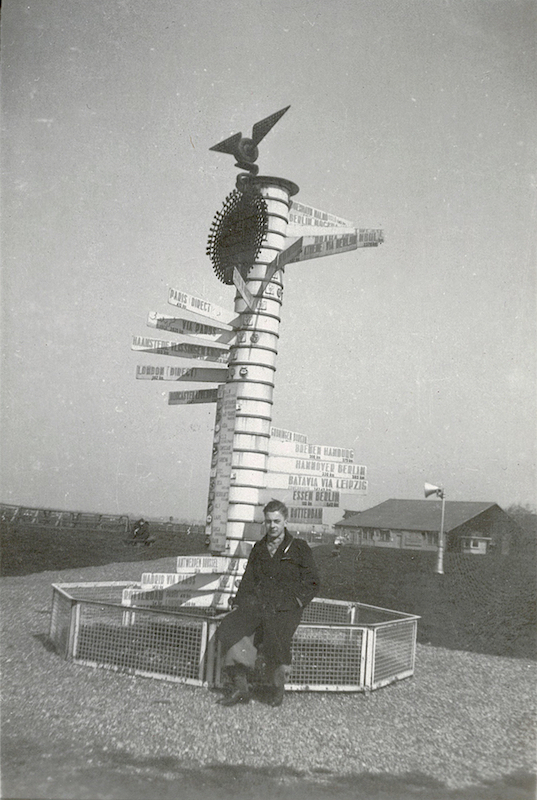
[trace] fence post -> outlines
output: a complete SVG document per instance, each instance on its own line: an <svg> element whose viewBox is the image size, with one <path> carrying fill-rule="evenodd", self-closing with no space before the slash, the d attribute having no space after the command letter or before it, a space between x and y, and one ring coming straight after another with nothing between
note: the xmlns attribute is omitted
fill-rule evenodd
<svg viewBox="0 0 537 800"><path fill-rule="evenodd" d="M72 659L76 658L77 651L80 620L80 605L76 600L72 600L71 613L70 633L68 645L68 652L66 655Z"/></svg>

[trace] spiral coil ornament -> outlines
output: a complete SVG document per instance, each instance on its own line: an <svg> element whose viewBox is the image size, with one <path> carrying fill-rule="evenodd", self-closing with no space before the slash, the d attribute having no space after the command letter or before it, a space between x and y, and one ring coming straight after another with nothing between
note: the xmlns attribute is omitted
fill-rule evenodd
<svg viewBox="0 0 537 800"><path fill-rule="evenodd" d="M260 194L252 192L242 192L236 189L225 198L222 210L217 212L210 229L206 251L211 261L215 272L220 281L228 285L233 285L233 270L236 266L244 280L259 253L267 233L268 215L266 202Z"/></svg>

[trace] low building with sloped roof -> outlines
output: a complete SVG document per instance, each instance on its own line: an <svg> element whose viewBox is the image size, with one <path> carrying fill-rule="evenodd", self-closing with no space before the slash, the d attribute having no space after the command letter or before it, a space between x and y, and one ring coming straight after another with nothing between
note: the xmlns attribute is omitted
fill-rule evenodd
<svg viewBox="0 0 537 800"><path fill-rule="evenodd" d="M350 515L346 513L343 519L335 524L336 536L342 536L348 543L363 546L429 551L437 550L441 520L441 500L420 500L390 499L370 509ZM521 532L519 525L495 503L487 502L445 501L444 535L446 551L480 555L495 553L507 554L511 546L512 538Z"/></svg>

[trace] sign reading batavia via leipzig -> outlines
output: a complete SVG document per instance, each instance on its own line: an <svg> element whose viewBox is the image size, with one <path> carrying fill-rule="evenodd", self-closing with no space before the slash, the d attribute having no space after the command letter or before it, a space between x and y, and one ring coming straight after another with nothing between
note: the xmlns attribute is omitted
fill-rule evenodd
<svg viewBox="0 0 537 800"><path fill-rule="evenodd" d="M234 309L227 309L175 287L169 289L167 302L176 309L173 314L149 311L146 324L158 335L133 335L131 349L146 358L172 358L174 363L142 362L136 366L136 379L213 384L213 388L193 388L169 393L169 405L215 403L216 415L210 467L206 528L211 556L191 557L192 565L178 564L176 574L145 574L141 588L135 590L137 606L144 600L173 606L192 605L226 608L230 595L234 593L252 544L262 536L262 507L271 498L282 499L290 509L290 528L307 530L323 524L328 511L344 507L344 498L367 493L366 467L356 463L354 450L345 446L310 443L307 435L272 427L272 411L285 267L292 264L380 245L385 240L381 228L358 228L349 220L292 199L299 191L298 186L286 178L258 175L258 145L290 106L254 124L250 138L237 133L209 149L234 156L239 172L234 190L226 197L211 226L206 250L219 281L235 288ZM123 602L130 604L135 596L128 595ZM177 359L189 360L178 367Z"/></svg>

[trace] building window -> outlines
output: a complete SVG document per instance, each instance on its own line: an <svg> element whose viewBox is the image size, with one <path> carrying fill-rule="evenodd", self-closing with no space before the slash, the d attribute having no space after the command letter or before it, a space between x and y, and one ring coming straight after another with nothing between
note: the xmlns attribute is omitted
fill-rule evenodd
<svg viewBox="0 0 537 800"><path fill-rule="evenodd" d="M428 545L437 545L438 543L438 534L434 532L427 532L426 535L426 541Z"/></svg>
<svg viewBox="0 0 537 800"><path fill-rule="evenodd" d="M380 541L385 542L389 542L392 540L391 533L388 531L380 531Z"/></svg>

